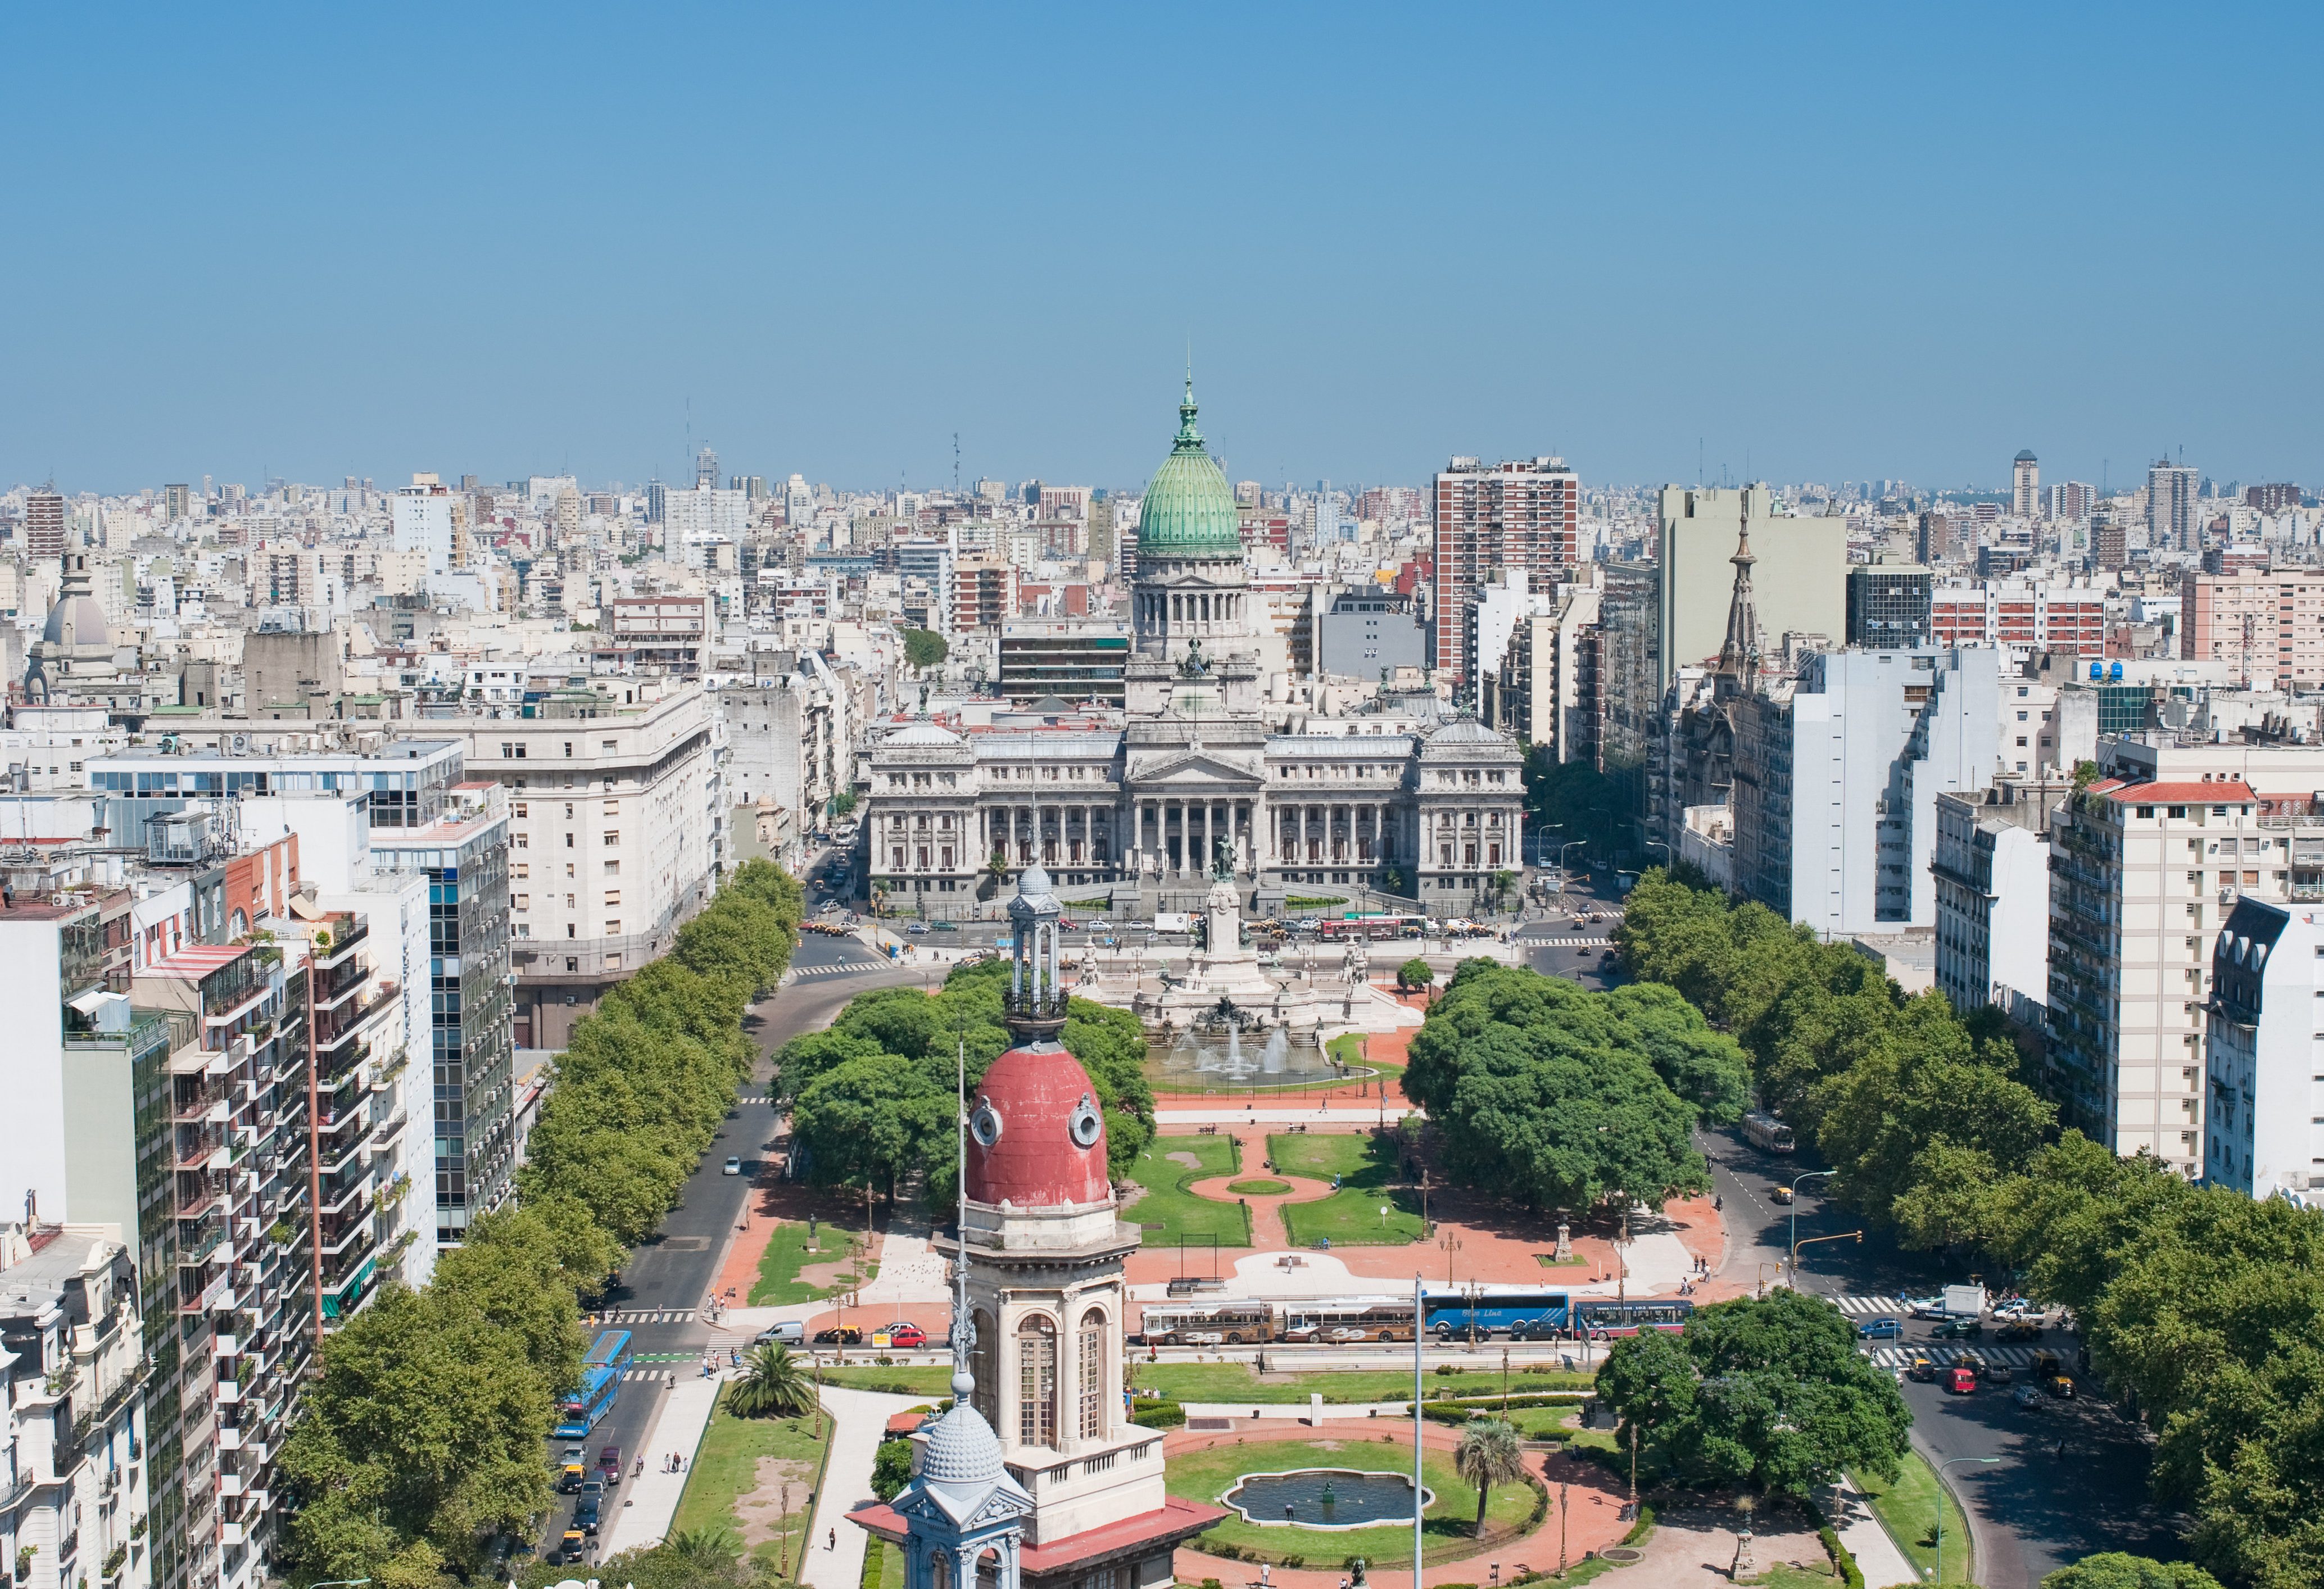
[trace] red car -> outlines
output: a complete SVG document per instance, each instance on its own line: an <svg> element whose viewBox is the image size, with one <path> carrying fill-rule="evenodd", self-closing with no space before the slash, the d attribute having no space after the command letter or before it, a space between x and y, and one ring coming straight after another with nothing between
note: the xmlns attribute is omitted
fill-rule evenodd
<svg viewBox="0 0 2324 1589"><path fill-rule="evenodd" d="M891 1323L884 1329L893 1348L918 1349L927 1346L927 1333L916 1324L907 1320Z"/></svg>
<svg viewBox="0 0 2324 1589"><path fill-rule="evenodd" d="M1972 1394L1978 1390L1978 1381L1974 1370L1964 1366L1956 1366L1949 1370L1945 1388L1947 1392L1956 1394Z"/></svg>

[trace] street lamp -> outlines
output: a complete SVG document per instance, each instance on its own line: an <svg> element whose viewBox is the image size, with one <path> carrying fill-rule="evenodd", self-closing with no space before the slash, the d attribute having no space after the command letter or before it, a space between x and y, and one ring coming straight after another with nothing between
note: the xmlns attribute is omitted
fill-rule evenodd
<svg viewBox="0 0 2324 1589"><path fill-rule="evenodd" d="M1940 1482L1934 1500L1935 1521L1935 1581L1941 1585L1942 1517L1942 1502L1944 1493L1942 1473L1945 1468L1962 1463L1990 1465L1997 1463L2000 1459L1994 1456L1963 1456L1946 1460L1935 1465Z"/></svg>
<svg viewBox="0 0 2324 1589"><path fill-rule="evenodd" d="M1642 846L1650 849L1660 848L1665 850L1666 866L1674 866L1674 861L1670 846L1666 842L1649 839L1642 839Z"/></svg>
<svg viewBox="0 0 2324 1589"><path fill-rule="evenodd" d="M1813 1237L1794 1243L1792 1247L1790 1256L1793 1290L1797 1290L1797 1261L1799 1250L1805 1245L1824 1242L1840 1241L1853 1239L1860 1245L1865 1233L1860 1229L1856 1231L1821 1237Z"/></svg>
<svg viewBox="0 0 2324 1589"><path fill-rule="evenodd" d="M1791 1183L1792 1198L1789 1230L1791 1243L1795 1251L1797 1244L1796 1231L1797 1204L1796 1200L1799 1187L1806 1179L1827 1178L1836 1175L1837 1171L1826 1171L1807 1172L1798 1177ZM1794 1285L1796 1290L1796 1272L1794 1269Z"/></svg>

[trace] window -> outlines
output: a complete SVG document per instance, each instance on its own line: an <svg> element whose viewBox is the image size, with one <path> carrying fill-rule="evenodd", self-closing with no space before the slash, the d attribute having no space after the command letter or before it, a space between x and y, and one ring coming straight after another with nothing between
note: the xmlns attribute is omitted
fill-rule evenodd
<svg viewBox="0 0 2324 1589"><path fill-rule="evenodd" d="M520 893L515 896L515 907L519 910L526 910L530 908L529 894Z"/></svg>
<svg viewBox="0 0 2324 1589"><path fill-rule="evenodd" d="M604 891L604 902L606 906L618 906L621 903L621 895L619 889L609 889Z"/></svg>
<svg viewBox="0 0 2324 1589"><path fill-rule="evenodd" d="M567 802L564 808L564 816L570 821L576 814L575 804Z"/></svg>
<svg viewBox="0 0 2324 1589"><path fill-rule="evenodd" d="M620 835L617 830L604 831L602 841L604 846L616 846L620 841Z"/></svg>
<svg viewBox="0 0 2324 1589"><path fill-rule="evenodd" d="M607 935L619 935L622 931L622 923L620 919L610 919L605 923L604 931Z"/></svg>
<svg viewBox="0 0 2324 1589"><path fill-rule="evenodd" d="M527 803L516 803L513 808L514 815L519 818L526 818L529 814L529 806Z"/></svg>
<svg viewBox="0 0 2324 1589"><path fill-rule="evenodd" d="M601 750L603 754L612 755L616 753L617 742L613 739L601 740Z"/></svg>
<svg viewBox="0 0 2324 1589"><path fill-rule="evenodd" d="M521 831L514 834L512 839L513 848L520 850L528 849L528 835Z"/></svg>
<svg viewBox="0 0 2324 1589"><path fill-rule="evenodd" d="M1078 1332L1077 1385L1079 1437L1088 1441L1103 1437L1106 1388L1105 1315L1094 1308L1084 1314Z"/></svg>
<svg viewBox="0 0 2324 1589"><path fill-rule="evenodd" d="M606 877L618 876L620 872L620 861L616 859L607 859L603 864L603 872Z"/></svg>
<svg viewBox="0 0 2324 1589"><path fill-rule="evenodd" d="M563 746L563 752L566 758L572 758L575 753L575 744L571 741L564 741Z"/></svg>
<svg viewBox="0 0 2324 1589"><path fill-rule="evenodd" d="M576 848L576 837L574 833L568 831L564 834L565 847L569 848Z"/></svg>
<svg viewBox="0 0 2324 1589"><path fill-rule="evenodd" d="M529 877L529 863L512 863L512 875L516 879L522 880Z"/></svg>
<svg viewBox="0 0 2324 1589"><path fill-rule="evenodd" d="M1056 1341L1055 1326L1047 1318L1035 1314L1025 1318L1019 1326L1018 1348L1019 1374L1019 1444L1054 1447L1057 1433Z"/></svg>
<svg viewBox="0 0 2324 1589"><path fill-rule="evenodd" d="M613 815L618 815L620 809L619 802L615 800L608 800L604 803L604 814Z"/></svg>

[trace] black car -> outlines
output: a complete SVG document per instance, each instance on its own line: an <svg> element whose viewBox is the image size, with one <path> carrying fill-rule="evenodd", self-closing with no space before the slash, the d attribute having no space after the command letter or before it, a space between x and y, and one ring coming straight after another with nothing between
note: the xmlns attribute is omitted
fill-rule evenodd
<svg viewBox="0 0 2324 1589"><path fill-rule="evenodd" d="M813 1338L815 1344L820 1346L854 1346L862 1344L862 1331L858 1327L836 1327L825 1328L816 1333Z"/></svg>
<svg viewBox="0 0 2324 1589"><path fill-rule="evenodd" d="M594 1538L599 1530L604 1485L599 1481L593 1480L584 1484L574 1515L574 1526L582 1529L586 1536Z"/></svg>

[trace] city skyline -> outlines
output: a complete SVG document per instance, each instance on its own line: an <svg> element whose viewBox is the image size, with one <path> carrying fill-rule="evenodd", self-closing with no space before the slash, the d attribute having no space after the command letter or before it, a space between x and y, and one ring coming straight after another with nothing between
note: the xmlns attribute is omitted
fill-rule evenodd
<svg viewBox="0 0 2324 1589"><path fill-rule="evenodd" d="M2318 25L2301 12L2144 28L2136 15L1877 18L1806 9L1752 19L1480 16L1458 32L1384 13L859 19L710 8L666 18L581 10L552 33L519 16L119 18L19 12L0 36L45 69L23 85L15 126L18 214L39 220L3 265L14 382L0 409L0 478L105 491L185 477L398 480L415 469L680 480L689 438L764 473L925 487L949 480L955 432L964 477L1142 479L1190 339L1208 428L1236 478L1421 482L1453 454L1566 456L1587 482L1861 478L1995 482L2029 445L2051 478L2131 480L2165 448L2224 481L2324 474L2299 352L2319 327L2299 267L2316 224L2280 202L2283 178L2316 154L2316 129L2243 80L2255 54L2296 57ZM2166 81L2133 118L2114 113L2122 83ZM1479 92L1484 39L1505 67L1506 92ZM2176 192L2163 234L2121 225Z"/></svg>

